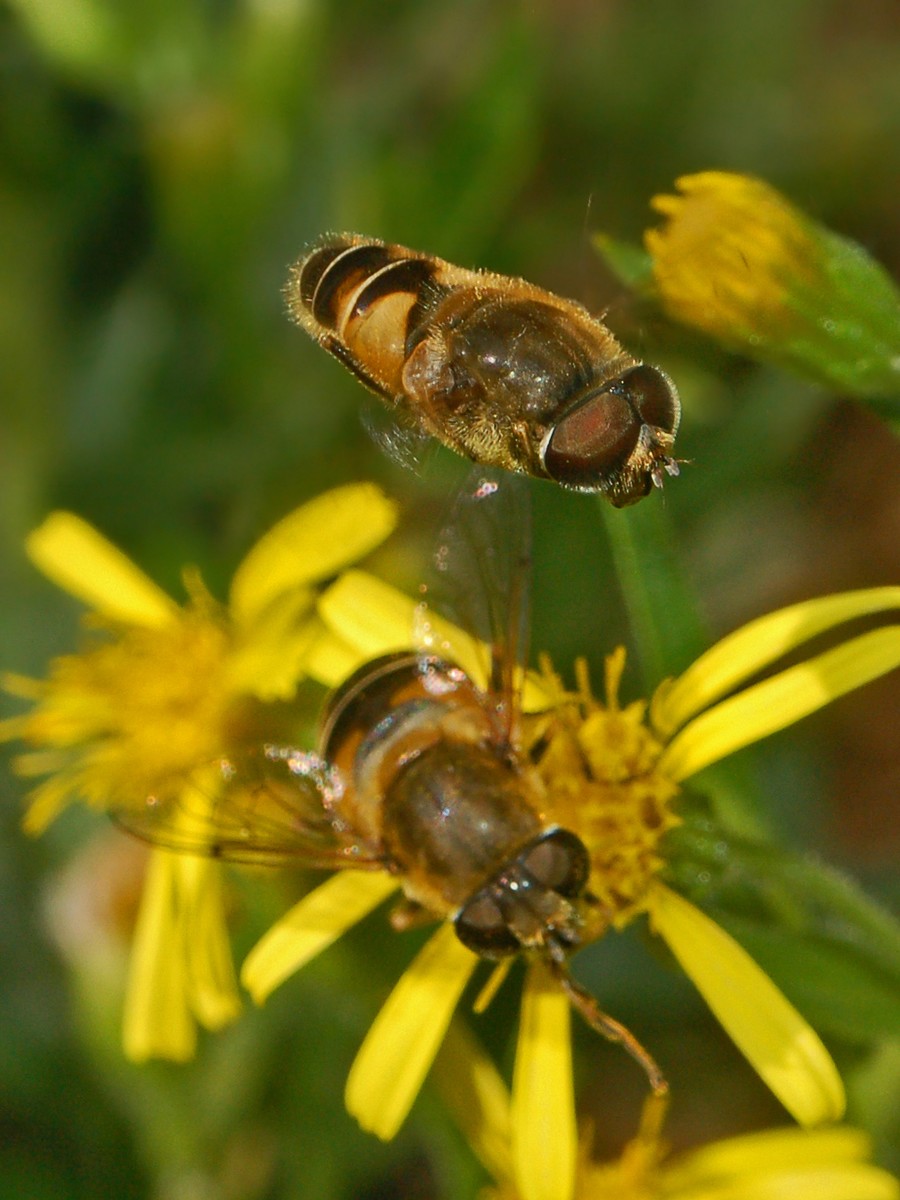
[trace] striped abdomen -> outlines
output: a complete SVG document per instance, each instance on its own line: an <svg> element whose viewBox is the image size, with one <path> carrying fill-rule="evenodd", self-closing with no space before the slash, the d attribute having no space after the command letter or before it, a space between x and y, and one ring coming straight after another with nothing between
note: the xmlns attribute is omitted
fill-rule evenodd
<svg viewBox="0 0 900 1200"><path fill-rule="evenodd" d="M418 331L423 329L432 309L446 291L434 283L436 261L397 246L354 235L329 235L294 266L286 291L293 318L371 389L392 400L403 392L401 373Z"/></svg>

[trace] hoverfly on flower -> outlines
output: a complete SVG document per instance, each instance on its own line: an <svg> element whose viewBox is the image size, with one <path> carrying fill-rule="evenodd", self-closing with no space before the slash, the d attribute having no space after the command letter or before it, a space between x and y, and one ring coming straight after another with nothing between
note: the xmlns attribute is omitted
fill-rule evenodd
<svg viewBox="0 0 900 1200"><path fill-rule="evenodd" d="M147 805L113 814L123 827L156 845L236 862L376 873L404 892L390 919L397 930L435 920L450 923L460 943L478 959L506 961L521 953L540 961L590 1027L624 1046L644 1069L654 1093L667 1090L660 1068L630 1032L606 1013L569 973L568 961L593 927L607 923L589 886L591 858L579 834L557 822L547 808L544 782L521 741L522 690L525 680L530 524L526 486L516 479L498 482L499 476L473 475L474 485L461 493L435 556L438 589L443 580L463 628L453 627L422 603L409 639L419 647L381 655L361 665L333 691L323 711L315 752L273 743L223 758L215 766L215 785L182 793L174 803L148 796Z"/></svg>
<svg viewBox="0 0 900 1200"><path fill-rule="evenodd" d="M650 700L619 701L624 649L608 655L604 689L597 698L583 669L569 692L547 666L539 677L526 673L529 508L515 479L486 477L461 499L436 555L437 577L451 582L453 624L364 570L345 569L321 591L308 587L360 555L359 536L378 509L371 491L288 518L291 538L267 536L235 575L227 619L214 606L199 629L226 635L219 673L189 671L202 696L230 683L216 727L216 749L197 760L209 720L170 686L173 663L185 671L198 657L151 654L147 623L179 635L165 646L191 645L193 625L114 555L105 572L116 588L98 592L97 572L74 572L73 562L97 563L96 538L64 536L38 537L36 560L57 582L105 608L119 630L112 672L94 649L58 661L47 682L7 678L5 687L33 700L34 711L5 723L0 734L32 745L16 769L50 777L35 790L28 822L51 820L65 797L89 799L156 846L242 862L308 865L335 872L274 923L247 957L240 977L257 1002L402 887L392 923L400 929L432 918L442 923L402 975L367 1034L347 1081L346 1106L365 1128L388 1140L404 1121L445 1035L457 1003L480 962L501 960L475 1004L481 1008L521 950L529 963L523 990L513 1085L516 1156L523 1162L541 1154L541 1172L568 1198L577 1155L568 1000L600 1031L622 1042L642 1064L657 1095L666 1087L651 1056L569 977L576 949L643 918L668 946L743 1054L793 1116L805 1126L841 1117L844 1091L832 1059L811 1027L735 940L666 882L681 785L700 771L900 665L900 588L874 588L811 599L759 618L716 643L675 679L662 680ZM338 687L325 710L315 751L284 745L283 721L253 723L254 738L242 718L247 701L291 694L299 675ZM864 616L879 619L879 626L777 670L778 662L810 640ZM190 921L176 961L192 970L209 922ZM197 729L179 773L174 718L188 713ZM146 769L125 788L115 766L135 762L133 747L146 748ZM169 1020L159 989L140 987L145 1006ZM179 786L160 787L160 760L171 765ZM161 849L160 861L204 862ZM394 521L390 506L378 523L381 535ZM159 709L149 733L145 716L150 702ZM172 940L158 936L156 962Z"/></svg>

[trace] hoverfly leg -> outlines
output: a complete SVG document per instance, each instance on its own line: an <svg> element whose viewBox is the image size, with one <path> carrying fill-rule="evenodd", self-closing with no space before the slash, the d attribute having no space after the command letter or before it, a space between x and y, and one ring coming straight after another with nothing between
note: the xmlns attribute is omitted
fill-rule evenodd
<svg viewBox="0 0 900 1200"><path fill-rule="evenodd" d="M668 1094L669 1086L658 1065L649 1053L626 1027L601 1010L595 999L571 977L565 966L551 957L548 964L575 1009L591 1028L609 1040L622 1045L625 1050L644 1070L654 1095L662 1097Z"/></svg>
<svg viewBox="0 0 900 1200"><path fill-rule="evenodd" d="M403 932L419 928L435 921L435 915L422 905L410 899L404 898L397 903L391 911L389 917L391 928L397 932Z"/></svg>

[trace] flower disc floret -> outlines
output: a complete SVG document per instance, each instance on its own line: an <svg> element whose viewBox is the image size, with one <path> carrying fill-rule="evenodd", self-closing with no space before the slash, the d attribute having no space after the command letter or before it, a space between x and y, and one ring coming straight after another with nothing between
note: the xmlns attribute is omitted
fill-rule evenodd
<svg viewBox="0 0 900 1200"><path fill-rule="evenodd" d="M224 626L188 610L182 618L161 628L131 627L74 655L59 658L52 664L48 679L37 684L38 702L32 713L19 719L18 737L43 749L20 757L16 765L24 775L46 770L55 757L53 778L36 788L26 823L30 831L39 832L56 814L64 793L79 798L98 809L144 806L149 796L165 802L177 796L185 777L199 763L209 762L219 749L230 698L224 685L229 642Z"/></svg>
<svg viewBox="0 0 900 1200"><path fill-rule="evenodd" d="M560 693L558 680L551 679L548 687L559 695L551 711L530 721L541 752L536 763L546 789L546 816L563 827L576 830L591 856L592 870L589 889L597 899L602 919L591 924L590 936L599 936L609 924L620 928L643 910L650 881L665 864L659 845L664 834L680 821L672 806L680 790L673 780L657 769L663 746L646 723L647 705L641 700L620 708L618 701L618 684L624 664L624 651L618 650L607 662L607 696L603 704L592 695L583 665L579 667L580 685L576 694Z"/></svg>

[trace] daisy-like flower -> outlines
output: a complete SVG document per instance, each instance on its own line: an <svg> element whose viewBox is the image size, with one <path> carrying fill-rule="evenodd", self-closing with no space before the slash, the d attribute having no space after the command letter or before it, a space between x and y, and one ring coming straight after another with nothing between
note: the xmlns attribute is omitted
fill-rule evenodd
<svg viewBox="0 0 900 1200"><path fill-rule="evenodd" d="M680 194L656 196L651 205L666 218L664 226L646 231L645 244L651 256L654 286L668 315L751 357L770 358L859 397L897 397L900 393L900 291L882 267L860 247L811 219L765 182L743 175L710 170L676 180Z"/></svg>
<svg viewBox="0 0 900 1200"><path fill-rule="evenodd" d="M742 948L722 928L662 881L665 833L676 824L680 784L725 756L792 724L835 698L900 665L900 625L884 625L757 682L747 682L810 639L856 618L900 610L900 588L879 588L814 599L760 618L722 640L676 679L663 682L651 700L622 704L617 693L625 655L619 651L608 660L604 701L595 700L584 677L576 694L563 692L551 674L525 691L525 704L544 708L523 719L521 751L529 751L545 786L544 820L575 832L591 853L589 892L597 898L585 920L584 942L645 915L653 932L663 938L735 1043L793 1116L805 1126L839 1118L844 1110L844 1091L834 1064L815 1032ZM458 1001L479 961L446 923L438 930L401 978L370 1030L347 1079L346 1104L363 1126L386 1140L398 1132L440 1044ZM574 1186L577 1146L572 1084L568 1002L550 968L539 959L528 964L513 1084L511 1150L516 1180L528 1180L527 1200L568 1200ZM286 978L394 892L400 881L391 874L341 872L306 897L265 935L244 964L243 980L258 1003ZM319 612L351 656L372 657L407 644L416 604L363 572L349 571L319 599ZM441 653L469 667L459 635L436 622L433 630Z"/></svg>
<svg viewBox="0 0 900 1200"><path fill-rule="evenodd" d="M46 576L88 606L90 637L81 652L55 659L45 680L3 675L3 689L33 703L30 711L0 723L0 740L21 739L31 748L13 763L19 775L45 778L33 789L24 823L29 833L38 834L73 800L100 810L145 810L149 797L163 804L193 796L193 803L214 803L216 773L209 765L227 754L244 732L251 737L255 716L293 698L312 648L327 635L315 610L316 586L373 549L395 527L395 506L375 486L362 484L339 488L310 501L276 524L248 554L233 577L227 607L210 596L195 571L184 572L189 601L181 607L90 525L71 513L55 512L27 539L27 554ZM127 1056L139 1062L155 1056L184 1061L194 1053L197 1023L214 1030L236 1017L240 1004L226 928L220 864L211 860L156 848L150 855L136 927L125 1004L123 1040Z"/></svg>
<svg viewBox="0 0 900 1200"><path fill-rule="evenodd" d="M681 1154L671 1154L662 1135L666 1101L652 1096L645 1104L640 1130L615 1161L599 1163L590 1157L589 1129L582 1131L572 1200L774 1200L781 1197L793 1200L900 1200L900 1184L897 1179L871 1162L871 1145L865 1132L842 1125L818 1130L787 1128L767 1130L721 1140ZM544 1193L514 1175L510 1143L512 1120L510 1097L504 1083L472 1037L456 1022L436 1063L436 1083L472 1149L494 1179L494 1186L483 1191L481 1200L529 1200Z"/></svg>

